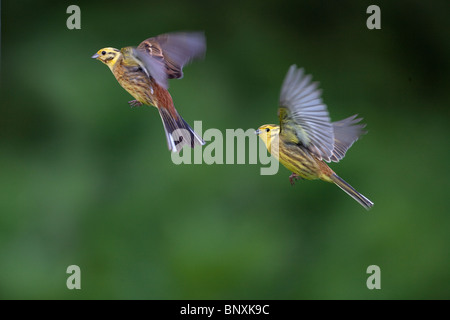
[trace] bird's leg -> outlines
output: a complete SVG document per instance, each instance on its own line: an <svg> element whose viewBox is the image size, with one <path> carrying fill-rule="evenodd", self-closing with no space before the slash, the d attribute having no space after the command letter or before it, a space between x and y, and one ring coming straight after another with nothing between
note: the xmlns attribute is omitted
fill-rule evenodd
<svg viewBox="0 0 450 320"><path fill-rule="evenodd" d="M292 173L289 177L290 184L293 186L294 185L296 180L300 179L304 179L295 173Z"/></svg>
<svg viewBox="0 0 450 320"><path fill-rule="evenodd" d="M130 100L132 101L128 101L128 102L130 106L130 107L134 108L132 107L138 107L143 105L143 103L136 100Z"/></svg>

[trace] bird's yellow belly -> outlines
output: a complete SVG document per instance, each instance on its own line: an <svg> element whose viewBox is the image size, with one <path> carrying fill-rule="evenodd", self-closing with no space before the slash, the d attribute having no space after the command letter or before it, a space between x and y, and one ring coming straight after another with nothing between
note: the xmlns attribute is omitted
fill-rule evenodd
<svg viewBox="0 0 450 320"><path fill-rule="evenodd" d="M151 81L146 75L141 72L125 72L122 74L115 74L116 78L120 85L138 101L145 104L150 105L155 105L152 98L153 93L154 90L152 86Z"/></svg>
<svg viewBox="0 0 450 320"><path fill-rule="evenodd" d="M276 152L272 152L282 165L292 172L297 174L303 178L308 180L321 179L322 177L321 167L318 160L305 149L296 145L290 144L285 144L280 140L279 156L275 155Z"/></svg>

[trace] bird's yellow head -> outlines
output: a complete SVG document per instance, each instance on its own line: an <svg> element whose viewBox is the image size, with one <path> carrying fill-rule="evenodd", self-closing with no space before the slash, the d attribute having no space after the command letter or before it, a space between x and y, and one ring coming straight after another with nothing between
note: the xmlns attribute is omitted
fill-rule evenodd
<svg viewBox="0 0 450 320"><path fill-rule="evenodd" d="M265 144L267 148L270 152L271 146L274 139L278 138L280 130L280 126L271 124L267 124L261 126L257 129L255 133L260 137Z"/></svg>
<svg viewBox="0 0 450 320"><path fill-rule="evenodd" d="M121 55L121 54L120 50L114 48L108 47L107 48L103 48L98 51L97 53L92 56L92 58L100 61L112 68L117 61L117 60Z"/></svg>

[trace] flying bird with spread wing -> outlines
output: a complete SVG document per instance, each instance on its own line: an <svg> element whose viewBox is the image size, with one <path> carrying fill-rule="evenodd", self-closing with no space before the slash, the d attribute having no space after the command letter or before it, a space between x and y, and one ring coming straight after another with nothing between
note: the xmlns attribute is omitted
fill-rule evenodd
<svg viewBox="0 0 450 320"><path fill-rule="evenodd" d="M365 133L364 129L365 125L359 123L362 119L354 115L348 118L335 122L331 122L326 105L322 102L321 93L317 82L311 82L312 76L304 74L304 70L292 65L289 70L282 85L278 113L280 125L268 124L259 127L256 132L265 144L269 152L293 174L289 178L292 186L298 178L311 180L318 179L328 182L334 183L364 207L368 210L373 206L373 202L357 191L349 184L337 175L325 162L337 162L343 158L347 151L360 136Z"/></svg>
<svg viewBox="0 0 450 320"><path fill-rule="evenodd" d="M203 32L180 32L176 33L169 33L146 39L136 47L125 47L121 49L106 47L99 50L91 57L100 61L108 66L121 86L136 99L128 102L132 106L151 105L157 108L163 123L169 150L179 152L185 144L190 145L193 149L194 145L201 145L205 143L194 131L179 114L175 108L172 98L168 90L168 79L178 79L183 77L183 67L192 60L201 58L205 55L206 47L206 40Z"/></svg>

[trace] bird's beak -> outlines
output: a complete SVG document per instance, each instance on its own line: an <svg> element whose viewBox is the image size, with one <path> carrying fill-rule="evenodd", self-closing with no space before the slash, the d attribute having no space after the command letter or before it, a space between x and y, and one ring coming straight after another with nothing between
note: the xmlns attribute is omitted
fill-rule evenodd
<svg viewBox="0 0 450 320"><path fill-rule="evenodd" d="M255 132L256 136L257 135L261 134L261 130L259 129L258 128Z"/></svg>
<svg viewBox="0 0 450 320"><path fill-rule="evenodd" d="M95 54L90 58L97 59L99 56L99 54L97 53Z"/></svg>

